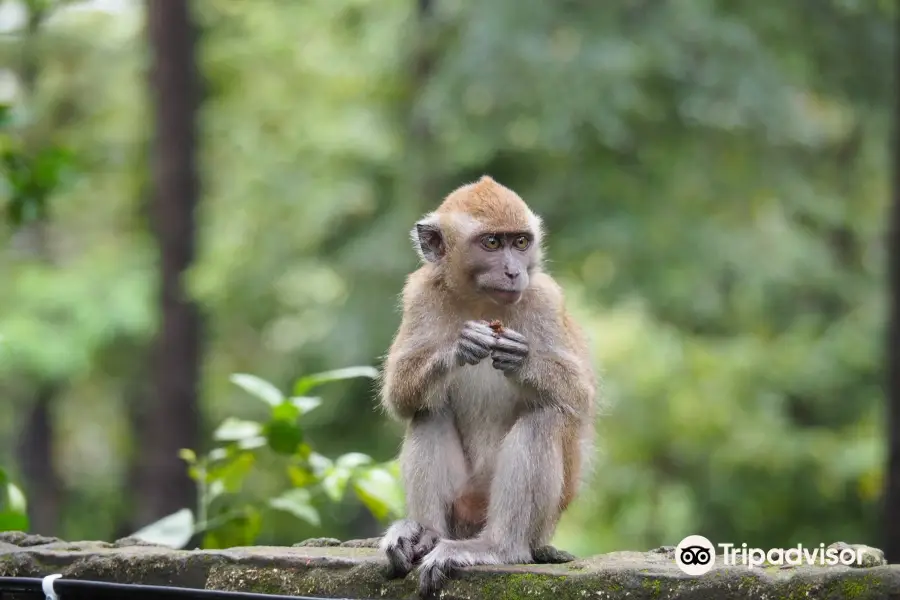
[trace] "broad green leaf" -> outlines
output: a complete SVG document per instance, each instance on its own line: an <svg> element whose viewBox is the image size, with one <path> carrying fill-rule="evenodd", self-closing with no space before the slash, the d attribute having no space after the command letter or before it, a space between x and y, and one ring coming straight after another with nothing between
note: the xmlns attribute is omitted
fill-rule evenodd
<svg viewBox="0 0 900 600"><path fill-rule="evenodd" d="M325 456L315 452L311 452L308 459L309 463L312 468L314 473L319 477L325 476L326 472L333 468L333 461Z"/></svg>
<svg viewBox="0 0 900 600"><path fill-rule="evenodd" d="M215 448L209 452L207 456L210 461L218 461L223 460L227 458L229 454L228 449L224 447L218 447L220 448Z"/></svg>
<svg viewBox="0 0 900 600"><path fill-rule="evenodd" d="M300 445L295 453L295 457L303 461L308 461L309 457L313 454L313 450L309 445L304 443Z"/></svg>
<svg viewBox="0 0 900 600"><path fill-rule="evenodd" d="M404 506L403 490L398 481L390 472L385 469L376 467L362 471L354 477L353 486L357 496L377 519L383 520L391 516L396 516L402 514Z"/></svg>
<svg viewBox="0 0 900 600"><path fill-rule="evenodd" d="M213 434L214 439L221 441L236 441L259 436L263 428L261 424L257 422L230 417L224 420Z"/></svg>
<svg viewBox="0 0 900 600"><path fill-rule="evenodd" d="M276 407L284 401L284 395L275 386L261 378L248 374L233 374L230 378L231 382L240 387L252 395L262 400L271 406Z"/></svg>
<svg viewBox="0 0 900 600"><path fill-rule="evenodd" d="M270 448L274 451L280 454L294 454L302 443L304 438L303 433L299 426L293 422L282 420L273 420L268 423L265 428L265 434Z"/></svg>
<svg viewBox="0 0 900 600"><path fill-rule="evenodd" d="M184 448L178 451L178 456L189 465L196 463L197 459L196 453L191 449Z"/></svg>
<svg viewBox="0 0 900 600"><path fill-rule="evenodd" d="M239 452L226 461L210 469L208 477L209 481L220 480L228 493L236 493L242 489L244 480L254 466L256 458L252 452Z"/></svg>
<svg viewBox="0 0 900 600"><path fill-rule="evenodd" d="M347 484L352 474L350 470L345 468L333 468L326 473L321 482L323 489L332 501L337 502L341 500L345 492Z"/></svg>
<svg viewBox="0 0 900 600"><path fill-rule="evenodd" d="M204 534L203 543L204 549L214 549L229 548L254 545L261 528L262 517L258 510L248 505L242 510L222 523L217 524Z"/></svg>
<svg viewBox="0 0 900 600"><path fill-rule="evenodd" d="M0 512L0 531L17 531L28 532L30 524L27 514L12 512Z"/></svg>
<svg viewBox="0 0 900 600"><path fill-rule="evenodd" d="M25 496L18 487L7 479L5 472L0 475L0 531L28 531L30 523L27 514L27 504Z"/></svg>
<svg viewBox="0 0 900 600"><path fill-rule="evenodd" d="M192 465L188 467L188 474L191 479L195 481L205 480L206 476L205 466Z"/></svg>
<svg viewBox="0 0 900 600"><path fill-rule="evenodd" d="M27 501L25 495L19 487L10 481L7 485L6 508L11 512L23 514L27 514Z"/></svg>
<svg viewBox="0 0 900 600"><path fill-rule="evenodd" d="M318 397L300 396L295 396L290 399L291 403L298 409L301 416L313 410L322 404L322 399Z"/></svg>
<svg viewBox="0 0 900 600"><path fill-rule="evenodd" d="M311 495L309 491L301 488L296 488L287 491L279 496L270 500L269 505L273 508L288 512L301 519L315 526L320 526L321 522L318 512L312 505L311 500Z"/></svg>
<svg viewBox="0 0 900 600"><path fill-rule="evenodd" d="M373 460L371 457L365 454L357 452L353 452L342 455L338 458L335 463L337 467L339 467L351 470L364 465L371 464Z"/></svg>
<svg viewBox="0 0 900 600"><path fill-rule="evenodd" d="M206 492L207 496L206 500L208 505L212 503L217 498L226 493L226 487L224 481L220 479L215 479L208 484Z"/></svg>
<svg viewBox="0 0 900 600"><path fill-rule="evenodd" d="M311 390L316 387L325 383L342 380L361 377L377 378L378 374L377 369L367 366L359 366L333 370L307 376L300 379L295 383L294 392L295 396L304 396Z"/></svg>
<svg viewBox="0 0 900 600"><path fill-rule="evenodd" d="M278 420L292 423L296 422L300 415L300 409L291 402L290 401L286 401L273 408L271 416L272 420Z"/></svg>
<svg viewBox="0 0 900 600"><path fill-rule="evenodd" d="M194 533L195 520L193 512L189 509L185 508L163 518L135 532L131 536L150 543L165 545L177 549L184 548L190 540Z"/></svg>
<svg viewBox="0 0 900 600"><path fill-rule="evenodd" d="M237 447L244 450L251 450L259 448L266 445L267 441L265 436L256 436L240 440L237 443Z"/></svg>
<svg viewBox="0 0 900 600"><path fill-rule="evenodd" d="M312 472L298 465L289 465L287 468L287 473L293 487L306 487L315 483L318 479Z"/></svg>

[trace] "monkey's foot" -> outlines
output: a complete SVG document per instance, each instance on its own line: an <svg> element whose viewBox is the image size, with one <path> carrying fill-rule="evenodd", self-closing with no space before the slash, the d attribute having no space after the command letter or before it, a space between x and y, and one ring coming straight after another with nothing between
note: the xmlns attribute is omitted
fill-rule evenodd
<svg viewBox="0 0 900 600"><path fill-rule="evenodd" d="M466 540L441 540L434 548L422 561L420 568L419 593L423 598L439 592L446 580L456 569L469 566L525 563L530 561L531 557L527 550L516 552L501 551L486 541L477 538Z"/></svg>
<svg viewBox="0 0 900 600"><path fill-rule="evenodd" d="M558 564L571 562L577 560L577 557L565 551L556 548L550 545L546 545L534 549L532 552L533 563L538 564Z"/></svg>
<svg viewBox="0 0 900 600"><path fill-rule="evenodd" d="M390 577L405 577L422 558L436 546L440 538L436 532L414 521L408 519L404 519L394 523L386 532L379 545L382 551L386 553L390 566Z"/></svg>

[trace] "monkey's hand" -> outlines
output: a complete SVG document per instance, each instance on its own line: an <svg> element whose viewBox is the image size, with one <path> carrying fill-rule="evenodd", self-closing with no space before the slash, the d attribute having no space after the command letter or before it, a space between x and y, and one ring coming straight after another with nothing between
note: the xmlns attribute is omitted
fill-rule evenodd
<svg viewBox="0 0 900 600"><path fill-rule="evenodd" d="M506 374L511 374L521 369L529 352L529 346L526 338L521 334L509 328L503 328L499 334L495 334L494 344L491 354L493 367L504 372Z"/></svg>
<svg viewBox="0 0 900 600"><path fill-rule="evenodd" d="M537 564L558 564L572 562L578 558L563 550L558 549L551 545L545 545L532 550L533 562Z"/></svg>
<svg viewBox="0 0 900 600"><path fill-rule="evenodd" d="M457 364L461 366L465 364L475 365L490 355L496 341L493 332L486 321L476 321L472 320L465 323L457 341L456 356Z"/></svg>

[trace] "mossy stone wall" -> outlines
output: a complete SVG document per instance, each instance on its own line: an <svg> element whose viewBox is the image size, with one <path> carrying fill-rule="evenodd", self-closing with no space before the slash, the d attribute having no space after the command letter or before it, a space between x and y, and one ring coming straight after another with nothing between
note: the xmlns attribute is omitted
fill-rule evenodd
<svg viewBox="0 0 900 600"><path fill-rule="evenodd" d="M397 581L385 578L386 562L373 545L376 540L310 540L293 547L254 547L199 551L179 551L127 539L116 542L71 542L14 532L0 534L0 576L41 577L58 572L69 578L224 590L327 597L397 599L417 598L415 575ZM669 599L724 600L754 598L781 599L826 599L844 600L900 598L900 565L886 565L876 549L867 555L866 567L853 568L838 566L767 567L750 570L741 566L718 566L700 578L685 575L676 567L671 547L648 552L614 552L559 565L521 565L469 568L457 574L446 586L441 597L452 600L488 599L493 600L544 599L558 600Z"/></svg>

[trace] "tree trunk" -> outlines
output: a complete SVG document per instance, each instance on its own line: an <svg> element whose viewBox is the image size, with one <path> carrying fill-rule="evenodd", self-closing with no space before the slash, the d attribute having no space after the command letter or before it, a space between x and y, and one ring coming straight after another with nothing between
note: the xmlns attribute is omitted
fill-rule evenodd
<svg viewBox="0 0 900 600"><path fill-rule="evenodd" d="M143 416L145 423L138 436L141 459L137 474L136 520L141 523L147 523L185 507L194 508L196 500L195 486L186 473L186 466L178 456L180 448L197 448L199 433L199 390L201 318L197 305L190 300L183 279L195 256L195 211L198 203L199 185L195 161L196 135L196 117L199 101L199 80L195 59L195 32L187 2L147 0L148 35L152 60L150 87L154 101L155 137L151 155L151 219L160 254L160 327L152 356L153 402Z"/></svg>
<svg viewBox="0 0 900 600"><path fill-rule="evenodd" d="M889 302L886 374L888 462L886 466L883 522L885 557L891 563L900 563L900 99L895 99L893 137L894 178L892 207L889 224L888 247L888 266Z"/></svg>
<svg viewBox="0 0 900 600"><path fill-rule="evenodd" d="M28 509L31 533L46 535L58 535L61 509L63 498L63 484L56 467L54 456L55 429L53 425L52 407L57 393L57 388L54 384L45 383L39 384L19 439L17 451L19 463L23 479L23 487L28 499Z"/></svg>
<svg viewBox="0 0 900 600"><path fill-rule="evenodd" d="M64 484L54 458L56 431L53 420L53 409L56 397L63 385L36 376L33 382L35 391L33 402L29 407L17 445L17 455L23 479L22 484L28 500L28 509L31 533L47 535L60 535L59 527L64 499ZM19 75L25 98L29 101L34 98L40 67L37 50L38 39L42 25L48 15L46 8L30 4L26 6L28 12L24 36L22 59L19 68ZM48 264L53 262L48 247L46 209L38 220L23 225L16 235L25 250L36 259Z"/></svg>

